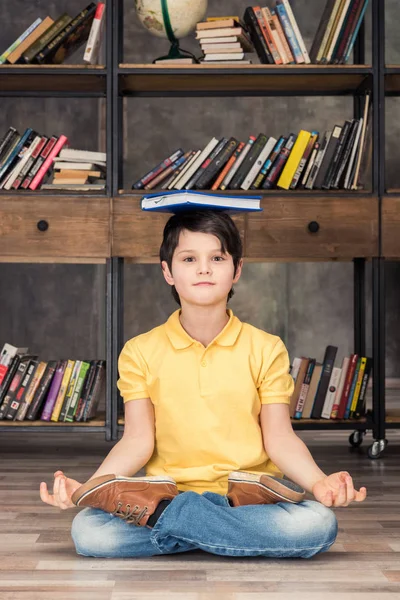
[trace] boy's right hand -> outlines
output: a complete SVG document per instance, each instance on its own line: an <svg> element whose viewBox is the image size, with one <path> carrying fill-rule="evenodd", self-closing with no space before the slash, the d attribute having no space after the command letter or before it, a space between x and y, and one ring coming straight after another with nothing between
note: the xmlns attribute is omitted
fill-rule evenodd
<svg viewBox="0 0 400 600"><path fill-rule="evenodd" d="M77 481L70 478L66 477L62 471L56 471L54 475L53 494L49 494L46 483L41 481L40 488L40 497L42 501L46 503L64 510L75 506L71 499L73 494L82 484Z"/></svg>

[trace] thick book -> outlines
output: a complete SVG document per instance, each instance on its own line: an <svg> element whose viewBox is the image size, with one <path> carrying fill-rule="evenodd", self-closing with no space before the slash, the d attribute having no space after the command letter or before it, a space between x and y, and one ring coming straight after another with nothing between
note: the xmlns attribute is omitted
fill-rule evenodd
<svg viewBox="0 0 400 600"><path fill-rule="evenodd" d="M289 17L285 7L283 4L277 4L275 9L288 42L292 53L294 57L296 64L305 64L305 58L302 53L297 39L293 28L289 19Z"/></svg>
<svg viewBox="0 0 400 600"><path fill-rule="evenodd" d="M276 5L283 5L286 11L290 24L292 28L302 55L306 64L309 64L311 61L303 39L296 20L289 0L276 0Z"/></svg>
<svg viewBox="0 0 400 600"><path fill-rule="evenodd" d="M269 50L264 37L262 33L255 13L253 7L247 7L244 14L244 21L248 29L250 36L252 42L261 63L266 64L274 64L273 58Z"/></svg>
<svg viewBox="0 0 400 600"><path fill-rule="evenodd" d="M304 153L312 133L305 130L301 130L298 135L297 139L287 160L284 168L277 183L277 187L288 190Z"/></svg>
<svg viewBox="0 0 400 600"><path fill-rule="evenodd" d="M350 36L349 43L345 50L343 58L341 62L346 64L348 60L353 49L354 44L357 38L358 33L362 23L368 3L368 0L366 0L362 8L353 33Z"/></svg>
<svg viewBox="0 0 400 600"><path fill-rule="evenodd" d="M329 344L326 348L325 354L323 362L323 367L321 376L316 394L314 403L311 414L311 418L316 419L320 419L328 387L338 348Z"/></svg>
<svg viewBox="0 0 400 600"><path fill-rule="evenodd" d="M204 170L200 177L196 182L195 187L200 190L209 188L216 177L226 164L235 151L239 143L234 137L231 137L217 155Z"/></svg>
<svg viewBox="0 0 400 600"><path fill-rule="evenodd" d="M317 176L314 184L314 188L321 189L325 179L326 174L328 170L338 144L342 128L341 126L335 126L329 139Z"/></svg>
<svg viewBox="0 0 400 600"><path fill-rule="evenodd" d="M23 54L32 44L54 24L54 21L49 16L44 19L12 53L7 57L7 62L11 64L15 64L21 62L20 59Z"/></svg>
<svg viewBox="0 0 400 600"><path fill-rule="evenodd" d="M240 187L244 190L249 190L251 186L260 172L262 168L266 161L273 151L277 141L275 137L270 137L253 164L246 176Z"/></svg>
<svg viewBox="0 0 400 600"><path fill-rule="evenodd" d="M19 354L16 354L11 360L4 377L0 386L0 407L8 391L15 374L20 363L21 358Z"/></svg>
<svg viewBox="0 0 400 600"><path fill-rule="evenodd" d="M50 421L54 406L56 402L58 394L60 388L67 362L66 360L60 360L57 364L56 368L43 409L40 420L46 421Z"/></svg>
<svg viewBox="0 0 400 600"><path fill-rule="evenodd" d="M303 385L305 381L310 359L306 357L301 357L301 361L298 372L295 379L294 391L290 400L289 411L291 419L294 417L300 394Z"/></svg>
<svg viewBox="0 0 400 600"><path fill-rule="evenodd" d="M276 47L275 43L270 26L267 19L265 18L262 10L260 6L254 6L253 9L257 19L261 32L264 37L270 53L273 59L275 64L282 64L283 62L281 57Z"/></svg>
<svg viewBox="0 0 400 600"><path fill-rule="evenodd" d="M3 189L10 190L14 185L17 180L21 180L21 174L30 157L40 142L41 139L37 132L33 131L18 154L18 159L14 163L14 167L8 172L7 176L0 185Z"/></svg>
<svg viewBox="0 0 400 600"><path fill-rule="evenodd" d="M150 183L148 183L145 187L146 190L150 190L153 189L159 185L162 187L165 180L181 166L183 166L186 161L191 153L192 152L187 152L176 160L175 162L165 169L156 177L152 179Z"/></svg>
<svg viewBox="0 0 400 600"><path fill-rule="evenodd" d="M24 397L31 381L34 375L36 369L39 363L36 359L31 359L28 364L23 377L14 397L11 402L5 415L5 418L9 420L15 420L19 408L24 401Z"/></svg>
<svg viewBox="0 0 400 600"><path fill-rule="evenodd" d="M311 155L313 148L314 148L318 138L318 132L312 130L311 136L303 154L292 180L290 184L290 189L296 189L297 186L301 178L302 174L306 167L307 162Z"/></svg>
<svg viewBox="0 0 400 600"><path fill-rule="evenodd" d="M317 154L316 154L314 163L311 168L309 176L305 185L305 189L313 189L320 168L327 149L332 132L330 131L326 131L319 145Z"/></svg>
<svg viewBox="0 0 400 600"><path fill-rule="evenodd" d="M88 370L90 366L90 362L82 361L77 380L66 415L64 419L65 422L73 422L78 405L79 400L80 396L87 374Z"/></svg>
<svg viewBox="0 0 400 600"><path fill-rule="evenodd" d="M322 184L322 189L330 189L332 183L339 167L340 163L350 131L353 121L346 120L341 130L336 147L331 159Z"/></svg>
<svg viewBox="0 0 400 600"><path fill-rule="evenodd" d="M309 361L306 373L304 379L302 386L301 384L300 392L295 409L294 413L293 418L297 419L301 419L303 410L307 396L309 390L313 372L316 363L316 359L311 358Z"/></svg>
<svg viewBox="0 0 400 600"><path fill-rule="evenodd" d="M342 28L343 22L347 14L350 3L350 0L343 0L341 4L336 18L332 30L332 34L329 38L326 47L324 51L324 55L321 62L329 64L331 61L336 44Z"/></svg>
<svg viewBox="0 0 400 600"><path fill-rule="evenodd" d="M30 361L35 359L38 357L35 355L20 355L19 358L18 365L9 387L0 407L0 420L4 419L21 383L27 369L30 363Z"/></svg>
<svg viewBox="0 0 400 600"><path fill-rule="evenodd" d="M352 125L349 134L342 154L340 159L338 167L332 179L331 188L336 189L340 188L344 188L345 172L346 167L349 162L350 157L357 135L359 127L359 119L353 119Z"/></svg>
<svg viewBox="0 0 400 600"><path fill-rule="evenodd" d="M98 2L96 10L90 31L85 50L83 59L85 63L93 65L98 64L99 60L100 50L104 27L105 19L105 2Z"/></svg>
<svg viewBox="0 0 400 600"><path fill-rule="evenodd" d="M359 369L356 383L355 388L350 407L349 414L349 418L353 417L355 409L357 405L361 389L361 386L367 360L367 357L361 357L360 364L360 369Z"/></svg>
<svg viewBox="0 0 400 600"><path fill-rule="evenodd" d="M214 195L190 190L180 192L171 191L143 196L141 202L141 210L167 212L175 212L192 208L233 209L246 211L261 211L260 204L261 196Z"/></svg>
<svg viewBox="0 0 400 600"><path fill-rule="evenodd" d="M36 175L50 153L54 147L56 143L58 138L56 136L52 136L44 145L39 155L34 162L22 183L20 187L27 190L31 182Z"/></svg>
<svg viewBox="0 0 400 600"><path fill-rule="evenodd" d="M318 50L316 58L316 63L320 63L324 55L325 50L329 41L337 14L339 10L342 0L335 0L332 7L329 17L327 21L323 37Z"/></svg>
<svg viewBox="0 0 400 600"><path fill-rule="evenodd" d="M50 420L54 422L58 422L60 413L64 402L69 383L72 373L75 361L68 359L66 367L64 371L61 383L53 409Z"/></svg>
<svg viewBox="0 0 400 600"><path fill-rule="evenodd" d="M35 60L40 64L61 64L87 41L90 31L96 10L96 4L92 2L83 10L59 33L36 55Z"/></svg>
<svg viewBox="0 0 400 600"><path fill-rule="evenodd" d="M275 145L271 153L268 157L261 169L255 180L249 189L259 189L267 176L274 162L278 156L287 140L287 137L281 136Z"/></svg>
<svg viewBox="0 0 400 600"><path fill-rule="evenodd" d="M66 416L71 403L73 394L77 383L80 370L82 362L81 360L76 360L74 365L63 403L59 416L59 421L63 423L66 419Z"/></svg>
<svg viewBox="0 0 400 600"><path fill-rule="evenodd" d="M32 128L27 128L15 146L5 162L4 162L2 167L0 169L0 180L2 180L12 166L18 155L21 150L32 132Z"/></svg>
<svg viewBox="0 0 400 600"><path fill-rule="evenodd" d="M313 371L310 384L300 418L307 419L311 417L312 406L313 408L316 393L319 383L321 377L322 369L322 364L316 361Z"/></svg>
<svg viewBox="0 0 400 600"><path fill-rule="evenodd" d="M224 137L225 138L220 139L217 145L213 149L196 171L193 174L189 180L185 184L185 189L189 190L195 187L198 181L204 172L211 163L219 154L228 142L228 138Z"/></svg>
<svg viewBox="0 0 400 600"><path fill-rule="evenodd" d="M372 371L372 365L373 361L371 357L367 357L365 368L361 385L360 393L356 408L352 416L357 419L365 415L366 409L366 392L368 384L369 379Z"/></svg>
<svg viewBox="0 0 400 600"><path fill-rule="evenodd" d="M43 19L38 18L15 40L9 48L0 55L0 65L5 63L13 52L19 48L19 47L41 23Z"/></svg>
<svg viewBox="0 0 400 600"><path fill-rule="evenodd" d="M245 159L256 139L255 136L250 136L248 141L233 164L231 168L227 174L222 182L221 186L221 190L229 189L231 181Z"/></svg>
<svg viewBox="0 0 400 600"><path fill-rule="evenodd" d="M38 187L43 180L47 172L52 166L55 158L59 153L62 148L67 142L67 138L65 135L61 135L54 146L51 150L38 171L32 180L28 188L35 191Z"/></svg>
<svg viewBox="0 0 400 600"><path fill-rule="evenodd" d="M16 354L23 354L28 352L28 348L18 348L10 344L5 343L1 351L0 356L0 392L2 383L5 378L9 368Z"/></svg>
<svg viewBox="0 0 400 600"><path fill-rule="evenodd" d="M34 42L24 51L18 61L18 63L24 64L28 64L32 62L36 62L36 56L59 32L73 19L66 13L64 13Z"/></svg>
<svg viewBox="0 0 400 600"><path fill-rule="evenodd" d="M75 414L75 420L79 422L82 420L84 412L84 408L88 398L93 383L97 365L99 361L95 360L91 360L89 370L88 370L80 396L77 408Z"/></svg>
<svg viewBox="0 0 400 600"><path fill-rule="evenodd" d="M97 363L93 384L89 392L87 400L85 404L83 417L83 421L87 421L92 418L96 416L98 406L102 393L104 389L106 377L106 360L99 360Z"/></svg>
<svg viewBox="0 0 400 600"><path fill-rule="evenodd" d="M241 153L245 146L245 142L240 142L234 152L229 159L226 164L221 171L220 171L211 188L212 191L217 190L222 184L222 183L226 177Z"/></svg>
<svg viewBox="0 0 400 600"><path fill-rule="evenodd" d="M24 420L29 407L35 395L39 385L47 366L47 362L41 361L38 365L34 373L32 378L29 382L28 387L25 393L16 415L16 421L22 421Z"/></svg>
<svg viewBox="0 0 400 600"><path fill-rule="evenodd" d="M339 405L338 407L334 406L335 411L336 412L332 411L331 418L344 419L345 412L347 405L348 398L350 393L352 383L357 364L359 358L357 354L352 354L349 358L349 363L343 388L342 394L339 401L337 402Z"/></svg>
<svg viewBox="0 0 400 600"><path fill-rule="evenodd" d="M327 391L321 415L321 418L331 420L331 411L334 404L337 392L340 384L341 374L341 367L333 367L332 372Z"/></svg>
<svg viewBox="0 0 400 600"><path fill-rule="evenodd" d="M294 145L296 140L296 134L291 133L286 140L281 150L272 165L267 176L262 184L262 189L272 189L276 184L283 170Z"/></svg>

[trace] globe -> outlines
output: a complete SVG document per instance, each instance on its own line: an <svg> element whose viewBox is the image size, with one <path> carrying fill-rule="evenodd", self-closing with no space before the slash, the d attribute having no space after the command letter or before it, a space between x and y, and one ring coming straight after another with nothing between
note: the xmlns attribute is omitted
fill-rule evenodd
<svg viewBox="0 0 400 600"><path fill-rule="evenodd" d="M195 28L197 23L203 20L206 13L208 0L135 0L137 14L140 21L145 28L153 35L160 37L169 39L171 41L185 37L191 33Z"/></svg>

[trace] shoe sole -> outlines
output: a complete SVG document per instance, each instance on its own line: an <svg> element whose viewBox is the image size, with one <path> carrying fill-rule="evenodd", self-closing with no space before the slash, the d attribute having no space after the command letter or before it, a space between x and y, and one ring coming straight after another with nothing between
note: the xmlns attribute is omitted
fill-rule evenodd
<svg viewBox="0 0 400 600"><path fill-rule="evenodd" d="M166 476L131 477L108 475L104 475L104 476L96 478L97 482L95 486L92 479L88 481L75 491L71 498L72 502L77 506L79 506L80 502L90 493L103 487L113 481L145 482L151 484L168 483L177 486L176 482L172 477Z"/></svg>
<svg viewBox="0 0 400 600"><path fill-rule="evenodd" d="M273 493L284 501L293 503L297 503L303 500L305 495L304 490L302 491L291 490L292 497L290 499L287 494L287 487L275 479L265 474L258 475L241 471L239 472L232 472L232 474L228 476L228 485L230 482L245 483L252 485L257 485L262 487ZM290 481L290 485L296 486L299 490L303 489Z"/></svg>

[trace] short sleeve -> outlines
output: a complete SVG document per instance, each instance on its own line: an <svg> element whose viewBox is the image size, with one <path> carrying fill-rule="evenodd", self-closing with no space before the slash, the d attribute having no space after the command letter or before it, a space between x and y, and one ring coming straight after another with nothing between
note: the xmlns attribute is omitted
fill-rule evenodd
<svg viewBox="0 0 400 600"><path fill-rule="evenodd" d="M283 341L279 338L269 355L263 356L263 363L261 371L260 384L258 390L260 399L262 404L284 403L289 404L294 390L294 381L289 372L290 364L288 353Z"/></svg>
<svg viewBox="0 0 400 600"><path fill-rule="evenodd" d="M118 358L118 364L119 378L117 382L117 386L125 403L132 400L148 398L149 395L146 378L146 365L134 339L126 342Z"/></svg>

